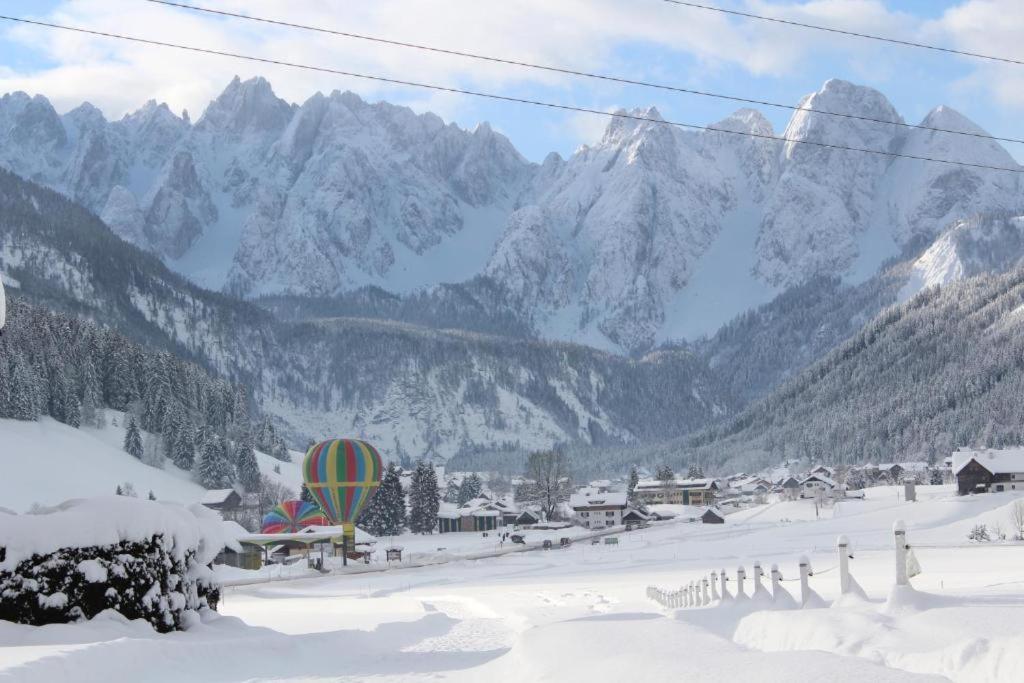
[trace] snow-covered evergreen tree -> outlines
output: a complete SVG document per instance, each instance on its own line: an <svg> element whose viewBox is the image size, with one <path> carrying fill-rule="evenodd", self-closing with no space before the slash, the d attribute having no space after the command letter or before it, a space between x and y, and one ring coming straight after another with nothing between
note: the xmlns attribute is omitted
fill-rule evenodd
<svg viewBox="0 0 1024 683"><path fill-rule="evenodd" d="M460 506L471 500L481 496L483 484L479 476L474 472L464 478L459 488L458 503Z"/></svg>
<svg viewBox="0 0 1024 683"><path fill-rule="evenodd" d="M237 472L237 481L249 492L257 491L260 484L260 471L252 444L248 437L244 437L239 443L236 448L235 461Z"/></svg>
<svg viewBox="0 0 1024 683"><path fill-rule="evenodd" d="M196 472L199 483L207 489L225 489L232 486L234 479L235 469L227 456L226 447L223 439L218 435L212 434L206 440L202 448L200 456L196 463Z"/></svg>
<svg viewBox="0 0 1024 683"><path fill-rule="evenodd" d="M630 468L627 480L627 498L629 502L633 502L635 499L635 490L639 482L639 471L634 463Z"/></svg>
<svg viewBox="0 0 1024 683"><path fill-rule="evenodd" d="M41 412L39 396L39 379L32 367L19 353L14 354L11 386L10 415L13 419L22 420L36 420Z"/></svg>
<svg viewBox="0 0 1024 683"><path fill-rule="evenodd" d="M173 445L170 457L174 464L180 468L186 470L190 470L194 467L195 461L195 444L193 438L193 429L188 422L183 421L179 429L173 435Z"/></svg>
<svg viewBox="0 0 1024 683"><path fill-rule="evenodd" d="M447 483L446 490L443 498L444 502L459 505L460 490L460 486L454 479L450 479Z"/></svg>
<svg viewBox="0 0 1024 683"><path fill-rule="evenodd" d="M398 535L404 530L406 519L405 499L400 480L399 471L394 464L389 464L377 490L359 518L359 526L375 536Z"/></svg>
<svg viewBox="0 0 1024 683"><path fill-rule="evenodd" d="M144 454L144 450L140 432L134 417L130 415L127 429L126 430L123 447L125 451L134 457L141 460Z"/></svg>
<svg viewBox="0 0 1024 683"><path fill-rule="evenodd" d="M431 464L422 460L417 463L413 472L410 491L409 528L415 533L431 533L436 526L440 500L436 472Z"/></svg>

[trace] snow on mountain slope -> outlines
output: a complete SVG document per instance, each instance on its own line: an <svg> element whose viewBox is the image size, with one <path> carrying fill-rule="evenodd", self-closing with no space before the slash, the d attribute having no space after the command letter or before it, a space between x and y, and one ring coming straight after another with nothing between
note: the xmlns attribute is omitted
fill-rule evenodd
<svg viewBox="0 0 1024 683"><path fill-rule="evenodd" d="M965 167L923 163L909 159L895 159L882 180L888 220L898 243L903 244L916 235L932 236L955 220L972 216L978 213L1020 209L1024 201L1024 192L1017 174ZM955 136L939 132L914 129L907 133L899 152L909 155L961 160L965 162L998 167L1017 168L1017 164L1008 152L995 141L975 137ZM920 125L985 135L985 131L951 108L940 106L926 116Z"/></svg>
<svg viewBox="0 0 1024 683"><path fill-rule="evenodd" d="M956 222L945 231L911 264L909 278L899 293L899 300L904 302L928 287L941 286L987 271L1000 272L1012 266L1024 257L1024 217L1001 214L987 214Z"/></svg>
<svg viewBox="0 0 1024 683"><path fill-rule="evenodd" d="M877 184L889 160L885 157L790 142L783 147L779 180L764 205L761 231L758 239L756 271L764 281L777 285L794 284L811 275L832 272L841 274L857 255L855 236L866 228L874 213ZM849 113L883 121L903 122L892 105L877 91L834 79L825 83L821 90L804 98L799 105L803 109L792 116L783 136L789 140L889 151L898 140L900 130L897 126L819 115L818 110Z"/></svg>
<svg viewBox="0 0 1024 683"><path fill-rule="evenodd" d="M0 419L0 438L4 476L0 477L0 499L2 506L20 512L26 511L35 504L50 506L72 498L113 495L118 486L129 482L141 498L152 491L159 500L193 503L201 499L205 490L191 479L191 475L166 461L161 469L136 459L123 450L124 428L113 423L123 424L124 414L108 410L108 425L102 429L84 427L76 429L45 416L36 422ZM257 460L262 473L298 492L301 476L299 464L282 462L257 452ZM144 433L144 445L152 443L152 436ZM273 471L279 465L280 473Z"/></svg>
<svg viewBox="0 0 1024 683"><path fill-rule="evenodd" d="M614 119L595 147L584 147L562 166L556 178L533 202L514 215L486 270L487 274L521 297L522 309L540 318L572 303L580 312L562 333L570 338L593 327L622 348L637 348L646 345L664 322L663 300L689 280L694 264L716 235L723 213L737 201L729 179L704 158L693 134L680 132L663 124L656 109L629 112L646 120Z"/></svg>

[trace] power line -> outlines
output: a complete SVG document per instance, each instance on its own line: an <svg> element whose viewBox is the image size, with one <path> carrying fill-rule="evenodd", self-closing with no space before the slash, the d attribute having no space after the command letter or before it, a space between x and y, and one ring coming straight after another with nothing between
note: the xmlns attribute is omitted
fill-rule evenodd
<svg viewBox="0 0 1024 683"><path fill-rule="evenodd" d="M331 35L435 53L580 77L628 85L640 86L678 93L707 97L747 104L757 105L896 126L998 141L1024 145L1024 139L994 136L983 132L963 131L882 119L854 114L807 108L774 102L693 89L611 75L588 72L562 67L538 64L408 42L267 18L204 7L167 0L144 0L147 2L204 13Z"/></svg>
<svg viewBox="0 0 1024 683"><path fill-rule="evenodd" d="M362 79L371 81L471 96L506 102L525 104L559 110L591 114L611 118L641 121L693 130L712 132L853 152L867 153L890 158L903 158L949 165L1015 173L1024 173L1024 168L998 166L915 155L806 140L798 140L747 131L740 131L647 117L623 112L610 112L576 106L405 80L298 63L274 59L161 41L23 18L0 15L1 20L127 41L142 44L178 49L192 52L226 57L259 63Z"/></svg>
<svg viewBox="0 0 1024 683"><path fill-rule="evenodd" d="M939 46L886 37L817 25L739 11L679 0L662 0L667 3L682 6L775 23L884 42L969 57L1019 65L1024 65L1024 60L1015 59L960 50Z"/></svg>

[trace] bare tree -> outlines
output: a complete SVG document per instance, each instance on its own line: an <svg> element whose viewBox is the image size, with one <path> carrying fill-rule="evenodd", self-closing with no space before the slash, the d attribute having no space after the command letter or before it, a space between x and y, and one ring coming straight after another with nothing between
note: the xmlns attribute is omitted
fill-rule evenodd
<svg viewBox="0 0 1024 683"><path fill-rule="evenodd" d="M1016 532L1014 540L1024 540L1024 499L1016 500L1011 508L1010 513L1010 517L1012 525Z"/></svg>
<svg viewBox="0 0 1024 683"><path fill-rule="evenodd" d="M529 492L528 497L541 506L548 519L554 518L558 504L568 499L570 490L570 483L567 458L564 453L554 450L533 452L528 457L526 465L526 477L532 481Z"/></svg>

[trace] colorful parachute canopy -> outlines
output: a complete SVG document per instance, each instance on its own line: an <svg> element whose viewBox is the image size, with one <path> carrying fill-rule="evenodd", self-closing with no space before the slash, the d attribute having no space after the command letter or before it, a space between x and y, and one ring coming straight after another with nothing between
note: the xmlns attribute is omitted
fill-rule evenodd
<svg viewBox="0 0 1024 683"><path fill-rule="evenodd" d="M303 476L307 487L326 515L335 524L353 524L363 508L375 491L380 482L382 467L380 455L372 445L361 440L345 439L337 439L320 442L309 449L303 463Z"/></svg>
<svg viewBox="0 0 1024 683"><path fill-rule="evenodd" d="M289 500L281 503L274 507L262 520L261 533L267 534L282 533L297 533L303 528L309 526L329 526L330 523L321 510L314 504L306 501L296 500Z"/></svg>

